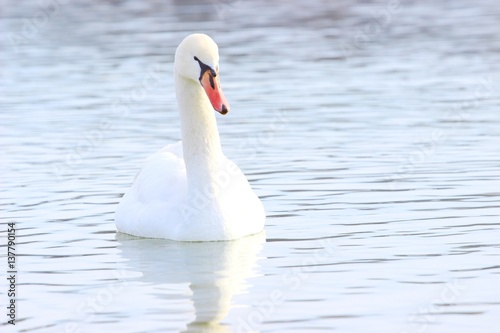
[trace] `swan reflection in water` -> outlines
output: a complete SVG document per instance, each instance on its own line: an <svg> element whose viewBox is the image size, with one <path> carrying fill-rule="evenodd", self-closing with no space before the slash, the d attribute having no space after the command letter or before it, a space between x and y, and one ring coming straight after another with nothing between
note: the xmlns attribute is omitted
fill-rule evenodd
<svg viewBox="0 0 500 333"><path fill-rule="evenodd" d="M190 299L194 308L195 319L187 325L185 332L232 332L231 328L220 323L228 314L231 308L231 301L233 296L243 292L249 287L247 278L258 275L258 256L265 242L265 232L231 241L211 242L182 242L157 239L150 239L138 238L119 233L117 235L118 248L121 252L121 256L125 259L126 269L142 273L141 282L160 285L169 284L188 284L191 294Z"/></svg>

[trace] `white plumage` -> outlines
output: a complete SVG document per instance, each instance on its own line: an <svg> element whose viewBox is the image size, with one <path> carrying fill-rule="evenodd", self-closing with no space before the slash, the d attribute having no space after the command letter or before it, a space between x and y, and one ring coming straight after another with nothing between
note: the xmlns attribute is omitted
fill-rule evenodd
<svg viewBox="0 0 500 333"><path fill-rule="evenodd" d="M202 34L194 34L185 38L177 48L175 60L175 84L181 122L182 142L167 146L148 158L136 177L132 186L124 195L116 210L115 221L118 230L125 233L142 237L161 238L185 241L210 241L235 239L260 232L264 227L265 213L261 202L250 186L246 178L239 168L222 153L214 110L224 114L229 111L229 106L220 88L218 69L218 48L211 38Z"/></svg>

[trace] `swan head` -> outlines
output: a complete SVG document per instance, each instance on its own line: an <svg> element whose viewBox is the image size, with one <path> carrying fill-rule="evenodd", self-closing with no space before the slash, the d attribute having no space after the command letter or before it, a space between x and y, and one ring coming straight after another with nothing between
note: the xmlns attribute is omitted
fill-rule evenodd
<svg viewBox="0 0 500 333"><path fill-rule="evenodd" d="M174 69L177 74L185 78L199 83L203 88L213 108L220 113L224 115L229 111L229 105L220 87L219 72L219 57L217 44L208 36L204 34L191 34L182 41L177 48L175 55L175 62Z"/></svg>

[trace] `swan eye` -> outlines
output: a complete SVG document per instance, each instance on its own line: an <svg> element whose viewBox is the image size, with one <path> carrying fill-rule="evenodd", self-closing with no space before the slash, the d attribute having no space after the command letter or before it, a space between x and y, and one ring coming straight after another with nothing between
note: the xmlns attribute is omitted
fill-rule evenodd
<svg viewBox="0 0 500 333"><path fill-rule="evenodd" d="M215 71L209 66L204 63L195 56L194 55L194 60L198 62L201 70L199 79L201 80L202 77L205 72L208 71L210 72L211 76L216 77L219 70ZM217 68L218 70L218 67Z"/></svg>

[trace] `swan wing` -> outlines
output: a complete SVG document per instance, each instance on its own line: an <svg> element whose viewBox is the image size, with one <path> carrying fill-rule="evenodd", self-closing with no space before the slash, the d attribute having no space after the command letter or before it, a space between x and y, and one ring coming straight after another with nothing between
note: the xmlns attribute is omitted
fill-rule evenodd
<svg viewBox="0 0 500 333"><path fill-rule="evenodd" d="M182 143L178 143L166 146L146 159L141 169L135 178L132 186L121 199L115 214L115 222L119 231L130 234L147 237L153 237L159 233L163 234L165 229L174 232L176 228L175 224L180 223L178 207L184 202L186 197L187 185L185 164L182 155Z"/></svg>

